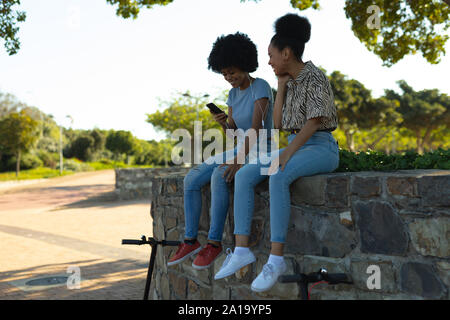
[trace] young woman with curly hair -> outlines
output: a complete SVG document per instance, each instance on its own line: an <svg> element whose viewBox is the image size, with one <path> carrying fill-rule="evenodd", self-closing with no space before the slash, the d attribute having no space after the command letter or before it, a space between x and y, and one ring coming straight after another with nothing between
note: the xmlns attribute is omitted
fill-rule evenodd
<svg viewBox="0 0 450 320"><path fill-rule="evenodd" d="M229 205L229 187L228 183L232 182L236 173L243 165L236 159L248 159L250 149L249 140L242 140L245 144L240 144L235 148L210 158L189 171L184 180L185 241L180 244L176 253L168 262L169 266L175 265L198 253L192 265L196 269L204 269L209 267L222 251L221 241ZM253 128L258 135L259 129L272 129L273 125L272 117L273 103L272 91L269 85L264 79L254 78L249 74L257 70L258 65L256 45L246 35L238 32L217 38L208 59L208 68L217 73L222 74L224 78L232 87L227 101L228 109L228 117L225 113L217 114L212 114L214 118L224 129L242 129L242 133ZM201 188L210 181L211 192L210 227L206 246L202 247L197 239L202 203Z"/></svg>
<svg viewBox="0 0 450 320"><path fill-rule="evenodd" d="M308 176L334 171L339 165L339 151L337 143L331 133L338 125L337 113L331 86L325 74L310 61L303 62L302 57L306 42L310 40L311 27L308 20L295 14L288 14L275 21L275 33L268 48L269 63L278 79L278 86L273 115L275 129L290 131L288 138L289 146L271 153L272 160L268 170L269 180L270 207L271 252L267 262L251 286L252 291L260 292L268 290L276 283L278 276L285 272L286 266L283 255L290 216L290 184L300 177ZM260 174L262 166L261 162L244 166L235 177L235 203L247 203L247 206L234 206L234 212L236 247L234 251L241 254L231 254L222 268L214 278L219 279L231 275L244 266L256 260L248 245L253 212L253 189L257 184L268 177Z"/></svg>

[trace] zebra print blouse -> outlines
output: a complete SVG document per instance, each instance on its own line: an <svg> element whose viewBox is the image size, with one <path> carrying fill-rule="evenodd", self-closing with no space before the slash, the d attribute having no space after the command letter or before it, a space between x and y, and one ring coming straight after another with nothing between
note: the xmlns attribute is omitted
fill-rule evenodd
<svg viewBox="0 0 450 320"><path fill-rule="evenodd" d="M338 123L337 112L334 102L334 97L330 83L325 74L310 61L308 61L296 79L292 79L287 82L287 89L285 101L283 106L282 119L282 130L286 130L301 129L309 119L322 116L319 130L327 130L334 131L337 127Z"/></svg>

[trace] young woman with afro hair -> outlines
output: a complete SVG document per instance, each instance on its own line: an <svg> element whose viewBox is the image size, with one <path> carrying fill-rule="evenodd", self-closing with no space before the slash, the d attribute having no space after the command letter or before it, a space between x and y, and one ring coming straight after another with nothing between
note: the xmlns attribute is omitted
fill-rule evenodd
<svg viewBox="0 0 450 320"><path fill-rule="evenodd" d="M267 262L251 285L251 289L256 292L268 291L276 282L279 276L287 269L283 256L290 216L290 184L300 177L335 171L339 163L339 148L331 133L338 125L337 115L332 88L325 74L310 61L303 62L302 58L305 47L310 38L311 26L306 18L293 14L288 14L279 18L275 23L275 33L268 48L269 63L278 79L278 86L273 115L275 129L285 130L291 133L288 137L288 147L271 152L270 157L272 161L268 166L270 202L271 251ZM253 188L267 177L259 173L264 165L259 163L245 165L235 177L234 217L235 227L236 247L225 265L214 278L219 279L231 275L244 266L256 260L248 245L253 212Z"/></svg>
<svg viewBox="0 0 450 320"><path fill-rule="evenodd" d="M169 266L175 265L198 253L192 264L195 269L205 269L212 265L214 261L222 251L221 241L229 205L229 183L233 182L235 174L245 164L237 159L245 159L248 164L249 153L258 143L250 145L249 136L237 140L245 143L240 143L233 149L209 158L189 171L184 180L185 241L180 244L176 253L168 262ZM227 102L228 108L228 116L224 113L217 114L211 113L215 121L219 123L226 132L231 128L243 132L253 128L258 135L260 129L273 129L272 115L273 107L272 91L269 84L265 80L258 78L254 78L249 74L257 70L258 64L256 47L246 34L238 33L218 37L214 43L208 59L208 68L217 73L221 74L231 86ZM197 239L202 203L201 188L209 182L211 188L210 227L206 246L202 247Z"/></svg>

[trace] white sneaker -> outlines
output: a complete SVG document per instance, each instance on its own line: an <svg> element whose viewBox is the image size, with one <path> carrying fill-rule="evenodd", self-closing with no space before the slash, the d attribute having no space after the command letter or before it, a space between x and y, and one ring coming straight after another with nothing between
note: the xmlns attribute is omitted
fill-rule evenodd
<svg viewBox="0 0 450 320"><path fill-rule="evenodd" d="M252 283L251 286L252 291L259 292L263 292L268 290L273 287L273 286L277 281L279 276L285 272L287 268L285 263L281 264L280 266L276 266L270 263L266 263L263 267L262 271Z"/></svg>
<svg viewBox="0 0 450 320"><path fill-rule="evenodd" d="M222 279L231 275L247 265L256 261L255 257L250 250L248 254L242 255L236 255L231 252L231 250L227 250L227 256L221 268L214 277L214 280Z"/></svg>

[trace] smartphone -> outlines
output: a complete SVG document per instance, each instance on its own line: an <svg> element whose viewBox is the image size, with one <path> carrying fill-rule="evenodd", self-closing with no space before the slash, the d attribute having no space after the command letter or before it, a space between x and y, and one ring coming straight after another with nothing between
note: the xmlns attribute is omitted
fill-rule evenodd
<svg viewBox="0 0 450 320"><path fill-rule="evenodd" d="M224 111L219 108L213 103L209 103L206 105L211 111L211 112L215 114L224 113ZM225 115L227 116L226 113Z"/></svg>

